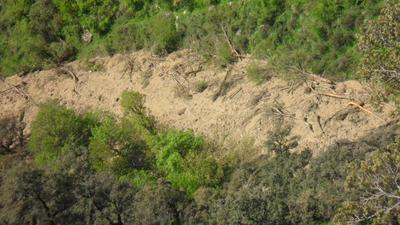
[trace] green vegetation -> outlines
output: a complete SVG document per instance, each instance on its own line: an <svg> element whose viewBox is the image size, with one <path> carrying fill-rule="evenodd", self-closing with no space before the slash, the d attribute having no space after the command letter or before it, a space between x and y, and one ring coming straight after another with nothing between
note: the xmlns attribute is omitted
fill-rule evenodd
<svg viewBox="0 0 400 225"><path fill-rule="evenodd" d="M196 82L194 86L194 90L199 93L203 92L204 91L208 88L209 84L205 81L204 80Z"/></svg>
<svg viewBox="0 0 400 225"><path fill-rule="evenodd" d="M399 120L385 125L357 141L340 140L313 157L310 149L292 152L298 146L297 137L291 136L291 127L284 124L280 115L271 118L278 123L267 136L262 151L249 140L227 152L192 131L183 131L161 126L145 107L145 96L135 91L123 91L120 100L122 117L100 112L80 113L52 101L41 105L31 128L31 134L26 144L23 133L24 126L20 119L12 118L8 121L0 121L0 224L11 225L28 224L59 225L196 224L264 224L305 225L338 224L399 224L400 202L400 153ZM249 79L259 84L268 79L270 69L313 72L335 79L344 79L357 76L377 82L372 99L378 104L389 99L400 102L399 92L400 78L400 4L391 0L371 0L367 1L347 0L336 1L268 0L235 1L217 0L70 0L3 0L0 4L0 75L5 76L54 66L73 59L83 59L91 70L102 70L101 66L89 60L93 55L109 55L142 49L146 49L155 54L164 55L181 48L190 48L221 67L225 67L250 53L254 58L268 59L268 66L256 64L256 59L246 68ZM176 96L188 99L192 97L189 88L176 86ZM206 81L200 81L193 86L195 92L201 92L208 88ZM151 75L143 71L144 87ZM276 101L276 109L284 106ZM221 87L222 94L228 87Z"/></svg>
<svg viewBox="0 0 400 225"><path fill-rule="evenodd" d="M260 84L272 77L270 77L268 69L266 65L260 65L256 63L258 62L251 62L246 68L247 77L252 81L256 83L256 84Z"/></svg>
<svg viewBox="0 0 400 225"><path fill-rule="evenodd" d="M137 92L125 91L121 97L121 105L125 113L122 117L101 113L79 114L55 102L43 103L32 127L32 134L27 147L29 151L24 153L24 148L11 151L9 145L1 144L0 161L0 224L22 224L194 224L344 224L397 224L399 208L399 189L397 184L399 175L399 124L389 125L356 142L344 141L336 143L314 158L310 150L294 153L290 151L297 145L296 138L290 138L290 126L278 126L268 134L265 145L266 153L249 161L232 155L221 158L216 157L215 146L206 139L191 132L159 127L144 106L144 96ZM3 144L15 140L9 134L18 135L18 125L11 121L0 121L5 125L0 137Z"/></svg>
<svg viewBox="0 0 400 225"><path fill-rule="evenodd" d="M391 28L398 29L398 5L384 0L361 1L347 0L336 2L328 0L316 1L279 0L229 1L216 0L208 1L192 0L178 1L156 0L91 1L77 0L70 1L50 0L5 0L0 7L0 27L3 32L0 35L0 58L0 74L9 75L18 72L25 72L57 65L62 62L78 58L86 59L92 56L147 49L156 54L165 54L181 48L189 48L220 65L224 66L237 60L243 55L249 53L256 57L268 59L277 69L287 70L293 67L338 79L353 77L360 64L362 73L378 63L391 64L384 70L392 70L398 73L397 60L398 62L398 33ZM380 42L379 35L384 35L394 43ZM376 17L384 4L388 5L380 17Z"/></svg>
<svg viewBox="0 0 400 225"><path fill-rule="evenodd" d="M183 132L170 130L159 136L155 149L156 153L156 164L160 171L166 174L167 180L171 182L172 186L184 190L188 193L191 194L201 186L218 186L223 175L222 167L213 159L202 152L204 147L204 141L202 138L194 136L191 132Z"/></svg>
<svg viewBox="0 0 400 225"><path fill-rule="evenodd" d="M364 28L365 31L360 35L358 43L362 58L359 71L363 75L369 78L377 78L385 81L393 87L399 88L400 82L400 67L399 63L400 59L400 44L399 40L400 28L400 4L386 4L378 18L372 21L368 22Z"/></svg>
<svg viewBox="0 0 400 225"><path fill-rule="evenodd" d="M32 134L29 141L29 149L35 156L35 160L38 164L42 165L53 162L61 157L69 151L76 149L81 146L87 147L89 143L89 139L91 135L91 128L95 126L97 122L96 119L88 115L81 116L76 114L75 112L59 105L55 102L51 102L41 106L41 109L37 116L36 120L32 124Z"/></svg>
<svg viewBox="0 0 400 225"><path fill-rule="evenodd" d="M372 153L364 160L360 162L355 162L350 165L349 173L346 179L346 189L350 194L351 198L345 201L335 217L335 221L339 224L344 224L348 221L355 223L365 222L377 224L392 224L400 220L399 213L399 207L396 206L399 204L400 193L398 172L400 163L400 139L396 142L389 146L385 149L376 151Z"/></svg>

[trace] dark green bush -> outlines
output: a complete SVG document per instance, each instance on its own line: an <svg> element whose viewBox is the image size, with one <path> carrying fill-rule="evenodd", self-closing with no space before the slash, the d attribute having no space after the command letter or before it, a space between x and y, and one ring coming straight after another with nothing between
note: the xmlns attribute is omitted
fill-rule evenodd
<svg viewBox="0 0 400 225"><path fill-rule="evenodd" d="M208 59L212 59L218 64L223 66L236 60L238 54L250 53L257 57L268 58L277 67L284 70L294 67L339 79L352 77L359 60L359 51L356 47L357 41L355 37L364 21L377 15L384 1L380 0L364 1L344 0L334 4L329 0L314 2L287 0L288 1L270 0L236 1L229 2L216 0L168 1L131 0L83 1L40 0L36 1L20 0L4 2L0 14L0 25L3 31L0 35L0 42L3 47L0 51L3 60L0 64L0 73L7 75L20 71L29 71L55 65L63 61L100 54L124 52L146 48L157 54L165 54L183 47L194 49ZM86 32L91 32L93 41L89 43L82 41L82 35Z"/></svg>
<svg viewBox="0 0 400 225"><path fill-rule="evenodd" d="M143 169L147 167L146 151L147 146L137 130L131 124L126 121L122 122L118 122L114 119L110 117L106 117L99 126L93 128L92 131L93 135L90 139L90 154L93 167L99 171L112 171L118 175L123 175L131 170L138 169Z"/></svg>
<svg viewBox="0 0 400 225"><path fill-rule="evenodd" d="M52 162L68 152L80 146L89 146L89 139L91 135L91 130L97 123L96 119L90 115L79 115L69 109L54 102L50 102L42 105L35 120L32 123L32 133L29 139L28 147L30 151L39 165L47 164Z"/></svg>
<svg viewBox="0 0 400 225"><path fill-rule="evenodd" d="M390 3L390 1L382 10L378 18L367 22L362 33L359 37L359 41L358 46L362 55L362 59L360 64L359 71L362 75L368 78L373 78L383 80L395 88L400 88L400 67L399 63L400 59L400 3Z"/></svg>

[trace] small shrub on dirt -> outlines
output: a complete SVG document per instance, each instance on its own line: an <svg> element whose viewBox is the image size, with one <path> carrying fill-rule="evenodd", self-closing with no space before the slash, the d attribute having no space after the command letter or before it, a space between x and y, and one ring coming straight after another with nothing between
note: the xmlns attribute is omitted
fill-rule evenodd
<svg viewBox="0 0 400 225"><path fill-rule="evenodd" d="M235 58L229 46L226 42L222 41L216 41L215 44L215 59L218 65L224 67L234 62L235 62Z"/></svg>
<svg viewBox="0 0 400 225"><path fill-rule="evenodd" d="M121 100L120 102L122 109L125 114L144 114L145 112L145 105L144 107L145 100L145 96L142 94L138 92L134 91L124 91L121 96Z"/></svg>
<svg viewBox="0 0 400 225"><path fill-rule="evenodd" d="M191 96L189 88L181 86L182 85L176 85L174 89L174 93L176 97L182 98L188 100L189 100L192 98L192 94Z"/></svg>
<svg viewBox="0 0 400 225"><path fill-rule="evenodd" d="M99 62L96 62L96 60L92 60L84 59L82 62L83 65L85 70L95 72L104 72L105 70L105 68L103 64Z"/></svg>
<svg viewBox="0 0 400 225"><path fill-rule="evenodd" d="M278 123L274 128L274 130L269 132L268 133L268 138L266 142L265 143L266 148L271 151L278 154L285 154L289 152L289 150L297 146L298 144L296 140L296 137L289 138L290 133L291 131L291 127L289 126L282 126Z"/></svg>
<svg viewBox="0 0 400 225"><path fill-rule="evenodd" d="M247 76L249 79L257 84L260 84L264 82L265 80L270 79L270 75L267 67L265 66L267 65L260 65L259 63L255 62L251 62L246 68L246 72Z"/></svg>
<svg viewBox="0 0 400 225"><path fill-rule="evenodd" d="M204 91L208 88L208 83L206 81L202 80L203 81L199 81L194 84L194 88L197 93L200 93Z"/></svg>

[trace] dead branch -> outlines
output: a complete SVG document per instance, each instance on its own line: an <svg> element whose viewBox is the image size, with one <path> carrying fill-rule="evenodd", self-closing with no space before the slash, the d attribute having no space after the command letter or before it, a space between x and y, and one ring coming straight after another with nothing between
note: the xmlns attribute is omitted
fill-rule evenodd
<svg viewBox="0 0 400 225"><path fill-rule="evenodd" d="M335 98L344 99L351 100L355 100L352 98L347 96L341 95L330 93L324 93L315 91L316 93L316 94L325 96Z"/></svg>
<svg viewBox="0 0 400 225"><path fill-rule="evenodd" d="M371 115L380 120L384 122L386 121L380 117L379 116L375 114L371 111L365 108L359 104L355 102L350 102L346 105L352 105Z"/></svg>
<svg viewBox="0 0 400 225"><path fill-rule="evenodd" d="M238 59L241 59L242 57L233 46L224 28L222 24L220 24L221 29L223 32L225 38L231 50L231 52L235 54Z"/></svg>
<svg viewBox="0 0 400 225"><path fill-rule="evenodd" d="M319 127L324 135L325 135L325 133L323 127L321 123L321 118L318 114L317 117L317 122L319 126Z"/></svg>
<svg viewBox="0 0 400 225"><path fill-rule="evenodd" d="M6 89L1 91L0 94L2 94L14 89L15 88L10 87L12 88L8 88Z"/></svg>
<svg viewBox="0 0 400 225"><path fill-rule="evenodd" d="M129 75L131 79L131 76L134 70L135 64L133 59L128 59L128 60L123 72L123 76L127 74L129 74ZM142 71L140 68L139 69Z"/></svg>
<svg viewBox="0 0 400 225"><path fill-rule="evenodd" d="M181 88L184 90L188 91L188 93L190 89L189 87L182 84L179 80L175 74L172 74L172 77L175 82L177 82L177 83L180 87Z"/></svg>
<svg viewBox="0 0 400 225"><path fill-rule="evenodd" d="M312 131L310 132L314 133L313 125L312 124L308 122L308 118L306 117L304 117L303 120L305 124L306 126L307 124L307 127Z"/></svg>
<svg viewBox="0 0 400 225"><path fill-rule="evenodd" d="M292 66L288 67L288 68L293 70L307 77L310 77L314 79L315 80L319 80L329 84L334 84L334 82L330 80L317 75L311 72L305 71L307 70L302 69Z"/></svg>
<svg viewBox="0 0 400 225"><path fill-rule="evenodd" d="M231 99L237 95L241 90L242 92L242 87L241 87L227 98Z"/></svg>
<svg viewBox="0 0 400 225"><path fill-rule="evenodd" d="M62 72L62 73L70 75L71 77L75 82L76 84L79 80L79 79L75 73L73 71L66 67L62 67L58 69Z"/></svg>
<svg viewBox="0 0 400 225"><path fill-rule="evenodd" d="M203 63L200 63L200 64L197 69L190 71L186 73L185 72L185 76L189 76L193 74L194 76L198 75L196 74L200 72L203 70Z"/></svg>
<svg viewBox="0 0 400 225"><path fill-rule="evenodd" d="M15 91L26 99L32 100L31 101L32 103L37 106L38 105L34 99L29 95L22 90L20 89L16 86L8 83L5 79L0 77L0 79L5 85L9 87L9 89L11 89L15 90Z"/></svg>
<svg viewBox="0 0 400 225"><path fill-rule="evenodd" d="M226 73L223 80L222 81L217 92L215 93L213 97L213 101L217 100L218 98L221 94L223 92L224 86L229 75L230 75L233 68L231 66Z"/></svg>

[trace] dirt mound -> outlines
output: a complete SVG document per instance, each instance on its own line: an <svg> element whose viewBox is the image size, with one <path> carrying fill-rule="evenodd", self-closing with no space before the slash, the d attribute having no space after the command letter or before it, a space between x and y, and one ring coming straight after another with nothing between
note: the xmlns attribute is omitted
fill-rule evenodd
<svg viewBox="0 0 400 225"><path fill-rule="evenodd" d="M138 52L127 55L116 55L110 58L97 58L84 65L78 62L69 63L60 68L36 72L23 77L13 76L0 83L0 118L20 115L24 111L23 121L27 124L24 134L29 134L29 126L37 111L37 103L56 98L63 103L80 111L91 110L103 110L120 114L119 99L121 92L125 90L136 90L146 95L146 105L151 112L161 123L181 129L191 129L212 138L227 147L245 140L254 139L257 145L262 145L273 127L288 124L293 127L291 135L299 137L298 149L309 148L317 152L341 139L356 140L378 127L383 126L392 120L390 116L395 107L385 104L380 112L373 112L372 106L368 102L370 92L357 81L348 81L340 83L334 83L319 77L310 75L306 82L290 83L275 76L258 86L246 78L246 65L250 64L250 59L245 59L225 69L218 69L206 64L202 59L187 51L179 51L164 57L155 57L146 52Z"/></svg>

